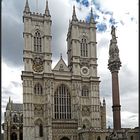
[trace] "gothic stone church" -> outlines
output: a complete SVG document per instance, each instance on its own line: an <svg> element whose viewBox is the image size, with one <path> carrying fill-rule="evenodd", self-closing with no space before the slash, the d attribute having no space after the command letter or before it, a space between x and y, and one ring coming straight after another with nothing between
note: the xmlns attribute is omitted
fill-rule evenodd
<svg viewBox="0 0 140 140"><path fill-rule="evenodd" d="M106 129L106 104L104 99L101 104L100 99L99 85L100 81L97 72L97 53L96 30L96 23L93 18L92 9L91 11L91 15L89 23L77 19L75 8L74 6L73 9L72 20L70 21L67 36L67 43L68 65L64 62L62 56L54 68L52 70L52 61L51 42L52 38L51 33L51 26L52 24L51 17L48 6L48 1L46 1L46 6L44 14L32 13L29 6L28 0L26 0L25 8L23 13L24 31L23 35L24 39L24 48L23 53L24 69L21 76L23 83L23 104L19 104L13 103L10 99L6 109L4 124L4 140L75 140L104 140L108 139L111 130Z"/></svg>

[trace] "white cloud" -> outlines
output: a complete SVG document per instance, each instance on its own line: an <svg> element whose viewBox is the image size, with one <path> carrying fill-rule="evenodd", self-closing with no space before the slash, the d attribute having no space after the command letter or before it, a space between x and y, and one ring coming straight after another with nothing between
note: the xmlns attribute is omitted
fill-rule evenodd
<svg viewBox="0 0 140 140"><path fill-rule="evenodd" d="M122 128L123 127L124 128L128 127L129 128L133 128L138 126L138 115L139 114L126 111L125 111L121 112Z"/></svg>
<svg viewBox="0 0 140 140"><path fill-rule="evenodd" d="M8 99L10 96L12 100L13 98L14 102L22 102L22 88L21 73L22 68L20 67L21 68L17 67L19 68L13 67L13 68L8 66L6 63L2 62L2 94L3 92L2 97L2 101L7 101L8 103ZM10 94L12 95L8 94L8 91L13 94ZM14 82L16 83L13 83ZM3 102L2 103L3 105Z"/></svg>

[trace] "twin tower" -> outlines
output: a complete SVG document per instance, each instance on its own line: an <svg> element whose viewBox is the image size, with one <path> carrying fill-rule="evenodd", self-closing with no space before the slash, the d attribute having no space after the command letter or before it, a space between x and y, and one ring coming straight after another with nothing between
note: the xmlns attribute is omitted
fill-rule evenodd
<svg viewBox="0 0 140 140"><path fill-rule="evenodd" d="M46 6L44 14L35 13L30 11L28 0L26 2L23 14L24 30L23 36L24 38L24 47L23 54L24 70L22 71L23 91L23 139L26 140L79 140L79 130L95 128L96 129L106 129L106 104L104 99L102 104L100 101L99 82L100 84L99 78L97 75L97 54L96 49L97 45L96 38L96 23L93 18L92 9L89 23L83 21L79 21L76 16L75 7L73 9L72 20L70 21L67 36L67 43L68 65L66 65L62 57L60 59L54 68L52 70L52 61L51 42L52 38L51 33L51 23L52 25L51 17L48 6L48 1L46 1ZM109 65L110 70L116 64L112 65L110 60ZM114 110L118 109L114 104Z"/></svg>

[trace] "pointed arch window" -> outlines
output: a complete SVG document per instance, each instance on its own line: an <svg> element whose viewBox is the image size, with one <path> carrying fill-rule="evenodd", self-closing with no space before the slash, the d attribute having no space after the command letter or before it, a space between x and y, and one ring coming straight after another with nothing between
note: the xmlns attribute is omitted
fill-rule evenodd
<svg viewBox="0 0 140 140"><path fill-rule="evenodd" d="M107 135L105 138L105 140L108 140L109 139Z"/></svg>
<svg viewBox="0 0 140 140"><path fill-rule="evenodd" d="M39 119L35 121L35 136L38 137L43 137L43 124L41 120Z"/></svg>
<svg viewBox="0 0 140 140"><path fill-rule="evenodd" d="M101 140L100 135L99 137L98 135L97 140Z"/></svg>
<svg viewBox="0 0 140 140"><path fill-rule="evenodd" d="M86 57L88 57L88 47L86 38L83 38L81 41L81 56Z"/></svg>
<svg viewBox="0 0 140 140"><path fill-rule="evenodd" d="M17 135L14 131L11 135L11 140L17 140Z"/></svg>
<svg viewBox="0 0 140 140"><path fill-rule="evenodd" d="M58 87L55 93L54 98L54 109L55 119L71 119L71 99L69 91L67 87L63 84L62 85Z"/></svg>
<svg viewBox="0 0 140 140"><path fill-rule="evenodd" d="M130 139L133 140L133 136L132 135Z"/></svg>
<svg viewBox="0 0 140 140"><path fill-rule="evenodd" d="M88 97L89 96L89 92L88 87L84 86L82 87L82 91L81 95L85 97Z"/></svg>
<svg viewBox="0 0 140 140"><path fill-rule="evenodd" d="M41 35L39 31L37 31L35 32L34 41L34 51L37 52L42 52L42 44Z"/></svg>
<svg viewBox="0 0 140 140"><path fill-rule="evenodd" d="M39 126L39 136L42 137L43 137L43 125L41 123Z"/></svg>
<svg viewBox="0 0 140 140"><path fill-rule="evenodd" d="M34 87L34 93L37 95L42 95L43 93L42 85L39 83L37 83Z"/></svg>

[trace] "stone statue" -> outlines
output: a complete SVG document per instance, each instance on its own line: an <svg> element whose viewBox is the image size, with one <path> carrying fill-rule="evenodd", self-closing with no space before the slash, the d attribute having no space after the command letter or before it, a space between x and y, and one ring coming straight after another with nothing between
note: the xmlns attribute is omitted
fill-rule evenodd
<svg viewBox="0 0 140 140"><path fill-rule="evenodd" d="M117 38L116 35L115 31L116 29L112 24L111 28L112 30L111 31L112 39L116 39Z"/></svg>

